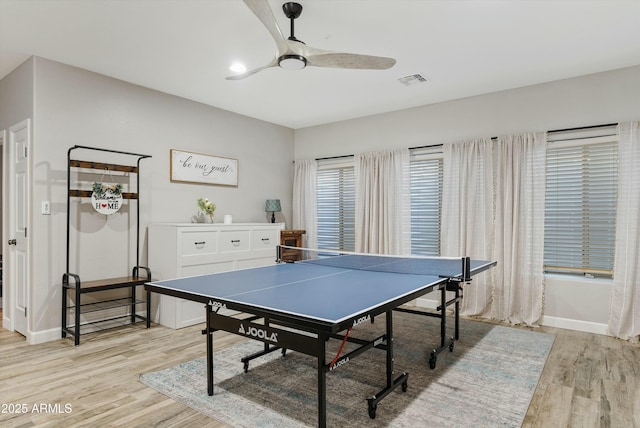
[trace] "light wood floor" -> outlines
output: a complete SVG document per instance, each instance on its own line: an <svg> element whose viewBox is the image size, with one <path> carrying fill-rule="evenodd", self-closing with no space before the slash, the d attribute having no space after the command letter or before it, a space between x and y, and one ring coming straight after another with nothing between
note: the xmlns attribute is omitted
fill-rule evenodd
<svg viewBox="0 0 640 428"><path fill-rule="evenodd" d="M139 374L172 366L204 355L205 345L200 325L176 331L160 326L153 326L149 331L140 325L83 336L79 347L74 347L71 340L60 340L39 345L28 345L21 335L0 328L0 411L0 427L58 426L71 427L77 426L178 427L223 427L227 425L202 415L145 386L138 381ZM604 336L543 327L542 331L556 334L556 339L522 427L608 427L621 428L640 427L640 346ZM234 344L242 338L217 331L215 343L216 349ZM26 404L27 413L15 414L15 405ZM57 413L37 412L41 403ZM424 426L424 420L415 424Z"/></svg>

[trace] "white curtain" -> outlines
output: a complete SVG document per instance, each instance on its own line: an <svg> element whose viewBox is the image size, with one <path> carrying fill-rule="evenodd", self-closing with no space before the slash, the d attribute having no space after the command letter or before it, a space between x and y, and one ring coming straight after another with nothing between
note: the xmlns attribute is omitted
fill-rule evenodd
<svg viewBox="0 0 640 428"><path fill-rule="evenodd" d="M614 274L608 331L613 336L626 340L638 341L640 337L640 122L625 122L618 125L619 145L617 211Z"/></svg>
<svg viewBox="0 0 640 428"><path fill-rule="evenodd" d="M301 229L307 231L303 236L303 246L306 248L317 248L317 194L316 185L317 163L315 160L296 160L294 170L293 190L292 201L293 205L292 214L292 225L293 229Z"/></svg>
<svg viewBox="0 0 640 428"><path fill-rule="evenodd" d="M474 259L487 260L494 260L494 225L493 212L494 208L492 143L490 139L477 139L443 146L444 157L443 190L442 222L441 233L441 255L448 257L468 256ZM493 269L472 278L472 283L464 288L464 297L461 304L461 314L465 315L490 316Z"/></svg>
<svg viewBox="0 0 640 428"><path fill-rule="evenodd" d="M442 229L442 256L469 256L473 258L498 261L496 268L474 278L470 286L465 286L461 314L488 317L517 324L537 325L542 317L544 284L543 280L545 175L546 133L499 137L495 143L490 140L474 140L444 145L444 167Z"/></svg>
<svg viewBox="0 0 640 428"><path fill-rule="evenodd" d="M543 305L544 281L543 267L544 245L545 179L546 133L500 136L494 147L496 213L495 217L496 267L496 281L493 296L492 318L517 324L538 325L542 317Z"/></svg>
<svg viewBox="0 0 640 428"><path fill-rule="evenodd" d="M380 254L396 254L401 255L410 253L410 196L409 149L400 149L355 155L354 169L356 184L355 231L356 251Z"/></svg>

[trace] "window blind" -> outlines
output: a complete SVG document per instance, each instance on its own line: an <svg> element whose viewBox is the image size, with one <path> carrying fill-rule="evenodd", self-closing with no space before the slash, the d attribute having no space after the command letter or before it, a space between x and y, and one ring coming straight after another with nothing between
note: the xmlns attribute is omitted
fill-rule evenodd
<svg viewBox="0 0 640 428"><path fill-rule="evenodd" d="M547 150L547 166L545 216L544 263L546 272L556 272L612 276L614 259L617 180L617 141L611 141L592 143L581 141L551 143Z"/></svg>
<svg viewBox="0 0 640 428"><path fill-rule="evenodd" d="M317 170L317 199L318 221L318 248L325 249L336 249L350 251L355 251L355 183L354 170L353 166L322 169Z"/></svg>
<svg viewBox="0 0 640 428"><path fill-rule="evenodd" d="M441 156L437 158L420 158L412 160L410 168L411 190L411 253L417 255L440 256L440 237L443 172L443 160Z"/></svg>

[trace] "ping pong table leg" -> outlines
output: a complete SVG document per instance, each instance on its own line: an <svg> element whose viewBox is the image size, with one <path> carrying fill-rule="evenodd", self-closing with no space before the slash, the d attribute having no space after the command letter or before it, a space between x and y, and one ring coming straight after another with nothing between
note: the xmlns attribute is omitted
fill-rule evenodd
<svg viewBox="0 0 640 428"><path fill-rule="evenodd" d="M393 323L393 311L386 311L386 384L385 388L372 397L367 399L369 417L375 420L378 403L398 386L401 386L403 392L406 392L408 388L408 373L404 372L394 380L393 378L394 370L394 352Z"/></svg>
<svg viewBox="0 0 640 428"><path fill-rule="evenodd" d="M429 367L432 369L436 368L437 356L441 351L447 347L446 324L446 310L447 304L446 295L447 287L445 284L440 290L440 304L438 308L440 311L438 318L440 318L440 347L432 351L429 358ZM450 351L453 351L453 339L452 337L448 347Z"/></svg>
<svg viewBox="0 0 640 428"><path fill-rule="evenodd" d="M441 287L441 302L440 306L441 314L441 347L445 347L446 339L446 287Z"/></svg>
<svg viewBox="0 0 640 428"><path fill-rule="evenodd" d="M318 334L318 339L319 349L317 357L318 361L317 360L318 394L318 426L321 428L326 428L326 413L327 409L326 398L326 368L325 364L326 354L326 338L324 334Z"/></svg>
<svg viewBox="0 0 640 428"><path fill-rule="evenodd" d="M460 299L460 288L456 286L455 291L455 301L454 308L455 312L454 316L455 326L455 332L454 334L455 340L459 340L459 321Z"/></svg>
<svg viewBox="0 0 640 428"><path fill-rule="evenodd" d="M206 306L206 338L207 348L206 352L207 356L206 358L207 372L207 383L208 395L212 396L214 391L213 376L213 340L212 335L213 329L211 326L211 319L210 315L212 311L212 307L209 303Z"/></svg>

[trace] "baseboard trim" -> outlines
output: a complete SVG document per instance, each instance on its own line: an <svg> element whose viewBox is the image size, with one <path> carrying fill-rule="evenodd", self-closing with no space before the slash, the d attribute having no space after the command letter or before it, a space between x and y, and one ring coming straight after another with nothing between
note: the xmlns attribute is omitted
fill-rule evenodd
<svg viewBox="0 0 640 428"><path fill-rule="evenodd" d="M4 316L4 310L3 312L2 323L2 327L6 329L11 331L11 321L9 317L8 316Z"/></svg>
<svg viewBox="0 0 640 428"><path fill-rule="evenodd" d="M543 316L542 323L543 326L553 327L584 332L605 335L609 335L607 331L608 329L607 324L598 323L587 321L570 319L559 317Z"/></svg>
<svg viewBox="0 0 640 428"><path fill-rule="evenodd" d="M608 327L607 324L593 322L581 320L569 319L560 317L548 316L543 316L542 321L542 325L545 326L565 329L603 335L609 335L607 331ZM431 309L436 309L440 301L423 298L418 298L415 302L415 306Z"/></svg>
<svg viewBox="0 0 640 428"><path fill-rule="evenodd" d="M61 339L61 329L59 328L52 329L34 332L35 331L29 331L26 339L28 344L34 345Z"/></svg>

